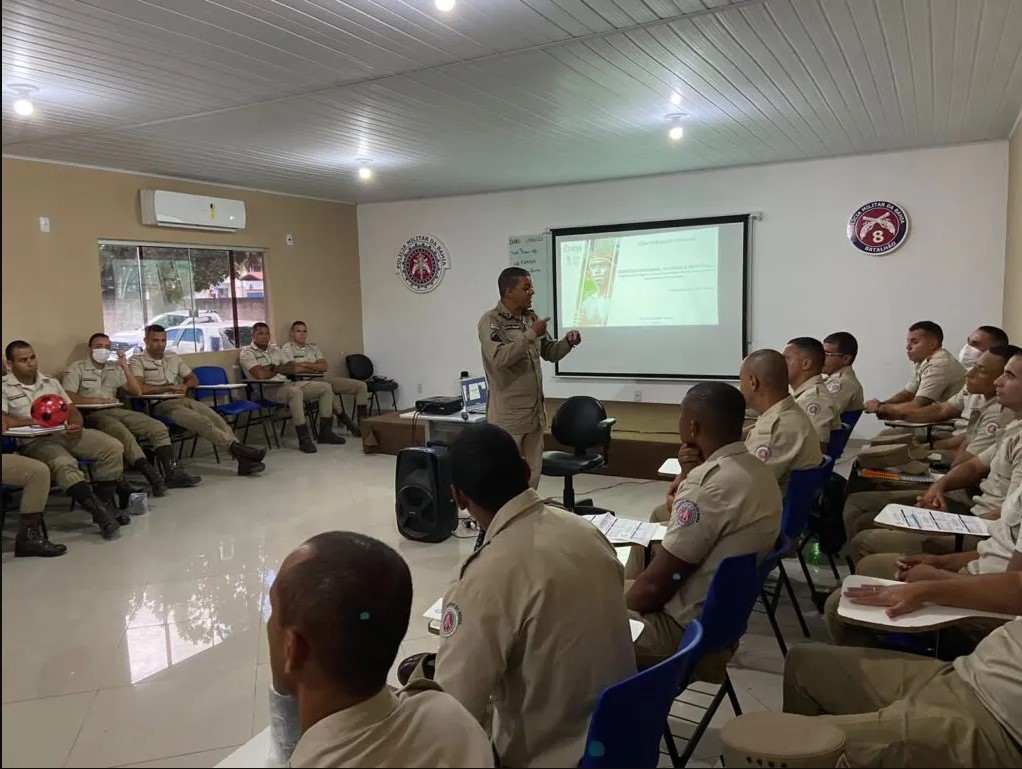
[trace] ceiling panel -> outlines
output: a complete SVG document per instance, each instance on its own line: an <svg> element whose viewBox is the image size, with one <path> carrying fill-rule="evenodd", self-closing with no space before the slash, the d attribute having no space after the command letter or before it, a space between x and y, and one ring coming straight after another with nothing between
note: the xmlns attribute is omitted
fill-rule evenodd
<svg viewBox="0 0 1022 769"><path fill-rule="evenodd" d="M6 154L121 168L356 202L464 193L1008 137L1022 106L1022 3L1014 0L460 0L449 15L437 11L431 0L8 0L3 5L3 149ZM19 119L10 109L16 81L35 85L36 116ZM667 140L668 112L684 110L684 141ZM359 158L369 158L376 172L369 185L355 178ZM681 94L681 107L671 105L671 93Z"/></svg>

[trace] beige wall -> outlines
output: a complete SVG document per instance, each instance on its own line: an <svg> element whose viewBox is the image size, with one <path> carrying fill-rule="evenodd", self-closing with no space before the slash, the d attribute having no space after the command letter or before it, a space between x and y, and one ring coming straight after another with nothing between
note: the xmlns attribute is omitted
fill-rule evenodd
<svg viewBox="0 0 1022 769"><path fill-rule="evenodd" d="M310 340L319 343L332 366L337 367L341 353L361 352L363 343L356 210L354 206L208 185L62 165L6 158L2 160L2 343L22 337L35 346L43 371L53 374L84 353L87 336L103 326L97 241L107 240L265 248L264 268L271 326L277 342L286 341L290 321L300 317L310 325ZM247 225L241 233L223 233L161 228L140 224L139 189L154 188L245 200ZM209 353L191 356L193 365L203 363L229 366L236 362L236 353ZM41 216L50 218L51 232L41 233L38 221ZM294 235L294 246L284 245L287 233Z"/></svg>
<svg viewBox="0 0 1022 769"><path fill-rule="evenodd" d="M1007 223L1007 235L1005 261L1003 326L1014 344L1022 344L1022 119L1016 126L1009 145L1009 165Z"/></svg>

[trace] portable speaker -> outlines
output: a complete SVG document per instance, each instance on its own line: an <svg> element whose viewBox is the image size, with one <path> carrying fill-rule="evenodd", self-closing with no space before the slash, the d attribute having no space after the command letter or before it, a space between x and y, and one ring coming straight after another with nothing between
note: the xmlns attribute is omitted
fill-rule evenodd
<svg viewBox="0 0 1022 769"><path fill-rule="evenodd" d="M440 542L450 537L458 525L458 510L450 492L451 484L448 449L445 445L431 445L427 447L413 447L404 449L399 452L396 465L396 513L398 530L406 538L422 542Z"/></svg>

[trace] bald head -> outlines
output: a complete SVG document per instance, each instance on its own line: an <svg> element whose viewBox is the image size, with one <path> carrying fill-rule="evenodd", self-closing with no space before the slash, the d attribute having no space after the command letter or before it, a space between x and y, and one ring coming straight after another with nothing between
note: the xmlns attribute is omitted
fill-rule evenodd
<svg viewBox="0 0 1022 769"><path fill-rule="evenodd" d="M788 378L786 361L781 353L772 349L761 349L749 355L742 364L742 374L747 373L750 377L754 377L759 381L760 387L774 393L788 393Z"/></svg>
<svg viewBox="0 0 1022 769"><path fill-rule="evenodd" d="M334 531L314 536L290 554L282 564L270 592L272 611L268 629L274 686L280 693L292 693L303 684L334 688L356 697L372 696L383 687L408 626L412 597L410 569L398 553L378 540L357 533Z"/></svg>

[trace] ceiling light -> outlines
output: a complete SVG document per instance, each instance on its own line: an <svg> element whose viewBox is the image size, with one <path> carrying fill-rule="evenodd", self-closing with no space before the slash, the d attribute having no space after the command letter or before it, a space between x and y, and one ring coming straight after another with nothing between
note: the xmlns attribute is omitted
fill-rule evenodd
<svg viewBox="0 0 1022 769"><path fill-rule="evenodd" d="M358 172L359 178L363 180L367 180L371 179L372 175L372 169L364 165L358 168Z"/></svg>
<svg viewBox="0 0 1022 769"><path fill-rule="evenodd" d="M435 4L437 9L443 12L448 12L454 9L455 4L455 0L435 0Z"/></svg>
<svg viewBox="0 0 1022 769"><path fill-rule="evenodd" d="M681 93L677 92L672 92L670 99L671 104L675 106L680 106L682 102L682 97Z"/></svg>
<svg viewBox="0 0 1022 769"><path fill-rule="evenodd" d="M12 106L16 114L25 117L31 116L35 110L34 106L28 97L37 91L36 87L26 84L12 84L8 86L8 90L14 92L17 96Z"/></svg>
<svg viewBox="0 0 1022 769"><path fill-rule="evenodd" d="M683 127L680 125L673 125L669 130L668 134L670 139L676 141L681 140L684 134Z"/></svg>

